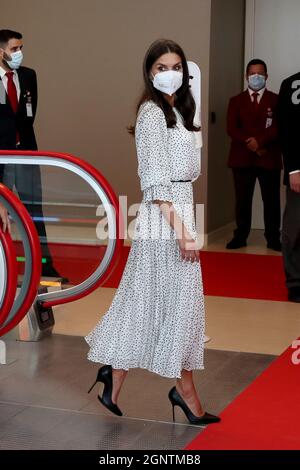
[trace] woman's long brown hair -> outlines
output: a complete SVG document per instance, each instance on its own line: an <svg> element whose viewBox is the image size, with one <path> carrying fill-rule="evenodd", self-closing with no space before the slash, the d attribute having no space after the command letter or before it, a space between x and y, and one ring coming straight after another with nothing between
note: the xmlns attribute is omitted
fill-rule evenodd
<svg viewBox="0 0 300 470"><path fill-rule="evenodd" d="M136 113L137 114L141 104L149 100L153 101L163 110L166 120L168 128L173 128L176 123L176 117L172 107L164 97L162 93L154 87L150 75L151 66L156 62L158 58L167 53L175 53L181 58L183 71L183 83L176 93L175 106L182 116L184 121L184 125L188 131L199 131L201 128L194 125L194 119L196 107L195 102L190 89L189 80L190 79L187 61L184 53L182 49L178 44L171 40L165 39L160 39L152 43L145 55L143 66L144 90L138 102ZM135 126L129 126L128 129L129 133L134 134L135 130Z"/></svg>

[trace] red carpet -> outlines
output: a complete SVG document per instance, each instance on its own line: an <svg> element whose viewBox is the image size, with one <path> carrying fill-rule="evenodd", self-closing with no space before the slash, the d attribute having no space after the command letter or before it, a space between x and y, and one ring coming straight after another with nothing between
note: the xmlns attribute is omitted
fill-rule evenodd
<svg viewBox="0 0 300 470"><path fill-rule="evenodd" d="M277 359L243 392L221 413L222 422L210 425L191 442L186 448L190 450L295 450L300 450L300 429L299 425L300 411L300 364L294 365L291 360L293 352L297 357L296 349L289 348ZM300 360L300 346L298 357Z"/></svg>
<svg viewBox="0 0 300 470"><path fill-rule="evenodd" d="M282 257L280 256L217 252L211 252L201 251L201 262L205 294L215 296L256 299L280 301L287 301L287 295Z"/></svg>
<svg viewBox="0 0 300 470"><path fill-rule="evenodd" d="M286 301L287 295L284 280L282 256L240 254L217 252L201 251L201 261L205 295L215 296ZM90 275L104 255L105 247L99 247L84 245L73 245L58 243L54 243L49 246L55 262L55 266L60 273L69 279L72 284L80 283ZM124 246L121 259L110 279L105 282L104 287L118 287L128 255L130 247ZM20 256L20 247L18 243L17 251Z"/></svg>

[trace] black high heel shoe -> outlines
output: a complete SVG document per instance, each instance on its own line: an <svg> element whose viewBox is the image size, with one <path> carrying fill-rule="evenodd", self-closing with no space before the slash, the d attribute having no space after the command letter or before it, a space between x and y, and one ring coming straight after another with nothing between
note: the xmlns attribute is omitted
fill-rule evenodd
<svg viewBox="0 0 300 470"><path fill-rule="evenodd" d="M103 392L102 397L98 396L99 401L108 409L113 413L121 417L123 414L117 405L112 402L112 390L113 386L112 373L112 367L109 365L105 365L99 369L97 375L95 383L89 389L88 393L90 393L94 387L98 382L102 382L104 384L104 388Z"/></svg>
<svg viewBox="0 0 300 470"><path fill-rule="evenodd" d="M194 415L182 398L177 391L175 385L170 391L168 395L169 399L171 402L173 409L173 422L175 422L175 414L174 410L175 406L179 406L184 412L187 418L191 424L198 425L205 425L222 421L220 417L205 412L204 415L199 417Z"/></svg>

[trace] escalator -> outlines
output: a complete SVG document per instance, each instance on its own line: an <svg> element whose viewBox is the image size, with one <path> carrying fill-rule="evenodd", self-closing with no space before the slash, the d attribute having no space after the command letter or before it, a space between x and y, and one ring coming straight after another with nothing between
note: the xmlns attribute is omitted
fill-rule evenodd
<svg viewBox="0 0 300 470"><path fill-rule="evenodd" d="M9 165L11 169L18 165L27 172L31 165L39 165L43 183L43 201L30 200L30 187L26 200L21 201L13 192L1 184L0 189L0 202L7 208L12 220L12 236L1 231L0 238L0 336L6 335L18 326L18 339L37 340L50 333L54 324L53 308L57 305L73 302L88 295L110 278L116 267L120 257L123 244L123 221L118 200L111 186L101 173L87 163L71 155L45 152L16 152L0 151L0 164ZM60 263L60 270L63 276L68 279L68 285L62 285L59 279L41 279L42 264L47 261L42 254L41 246L46 241L55 263ZM40 239L37 233L35 216L31 218L24 206L28 207L38 204L43 206L43 221L46 227L47 240Z"/></svg>

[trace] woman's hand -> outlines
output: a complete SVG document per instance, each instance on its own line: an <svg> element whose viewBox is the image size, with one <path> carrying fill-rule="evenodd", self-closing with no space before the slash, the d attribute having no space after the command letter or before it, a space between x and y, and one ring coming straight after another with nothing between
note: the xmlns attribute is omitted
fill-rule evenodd
<svg viewBox="0 0 300 470"><path fill-rule="evenodd" d="M154 203L158 204L163 214L167 221L174 230L177 236L177 241L179 245L182 259L193 262L198 261L199 263L199 252L201 247L202 247L197 239L192 238L181 218L178 215L171 202L165 201L155 200Z"/></svg>
<svg viewBox="0 0 300 470"><path fill-rule="evenodd" d="M183 238L178 240L182 260L193 262L199 262L200 254L200 250L198 241L188 238Z"/></svg>
<svg viewBox="0 0 300 470"><path fill-rule="evenodd" d="M0 220L2 221L3 227L3 232L6 232L7 229L10 234L11 234L11 226L7 211L5 207L1 204L0 205Z"/></svg>

